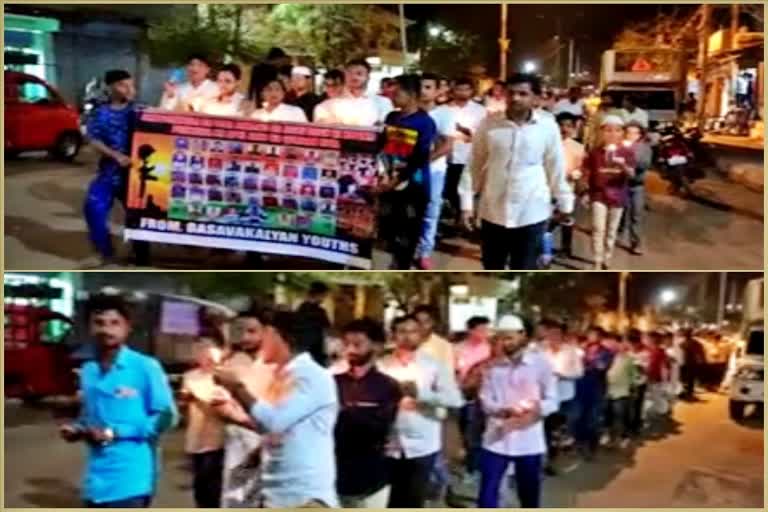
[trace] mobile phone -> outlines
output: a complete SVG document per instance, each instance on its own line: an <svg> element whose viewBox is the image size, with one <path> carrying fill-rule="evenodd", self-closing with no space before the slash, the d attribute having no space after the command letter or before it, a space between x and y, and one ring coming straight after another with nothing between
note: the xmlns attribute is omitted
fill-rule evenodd
<svg viewBox="0 0 768 512"><path fill-rule="evenodd" d="M185 74L183 68L175 68L170 71L169 76L169 81L173 83L181 83L184 79Z"/></svg>

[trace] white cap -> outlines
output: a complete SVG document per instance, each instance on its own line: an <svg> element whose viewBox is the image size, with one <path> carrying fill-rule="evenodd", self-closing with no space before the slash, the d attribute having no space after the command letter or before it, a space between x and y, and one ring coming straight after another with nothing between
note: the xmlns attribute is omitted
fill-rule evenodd
<svg viewBox="0 0 768 512"><path fill-rule="evenodd" d="M624 126L624 122L620 116L614 115L606 115L602 120L600 124L601 127L609 125Z"/></svg>
<svg viewBox="0 0 768 512"><path fill-rule="evenodd" d="M310 69L308 67L304 66L297 66L292 68L291 74L299 76L312 77L312 73Z"/></svg>
<svg viewBox="0 0 768 512"><path fill-rule="evenodd" d="M523 322L521 318L516 315L510 314L501 316L497 321L496 328L497 331L524 331L525 327Z"/></svg>

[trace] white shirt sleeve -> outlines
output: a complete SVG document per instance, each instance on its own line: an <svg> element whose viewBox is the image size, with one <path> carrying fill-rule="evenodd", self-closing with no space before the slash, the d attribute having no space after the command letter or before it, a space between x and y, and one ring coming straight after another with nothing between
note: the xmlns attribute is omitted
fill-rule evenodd
<svg viewBox="0 0 768 512"><path fill-rule="evenodd" d="M462 211L472 211L473 207L475 192L480 193L484 180L484 174L487 170L488 152L487 130L489 117L485 117L487 118L478 126L477 131L473 135L472 150L467 164L462 175L459 186L459 191Z"/></svg>
<svg viewBox="0 0 768 512"><path fill-rule="evenodd" d="M544 167L552 196L556 199L560 211L567 214L572 212L574 207L574 193L567 179L566 164L562 142L560 134L555 123L547 121L539 121L546 122L546 145L544 159Z"/></svg>
<svg viewBox="0 0 768 512"><path fill-rule="evenodd" d="M423 390L419 390L419 402L437 407L458 408L463 405L463 399L453 372L442 363L437 363L436 368L435 381L432 389Z"/></svg>
<svg viewBox="0 0 768 512"><path fill-rule="evenodd" d="M558 379L554 372L550 363L543 356L541 359L541 366L539 376L539 384L541 388L541 397L540 408L542 417L546 417L558 410L559 406L558 388L557 385Z"/></svg>
<svg viewBox="0 0 768 512"><path fill-rule="evenodd" d="M376 95L376 104L378 112L378 123L383 124L388 116L394 109L394 107L390 99L380 95Z"/></svg>

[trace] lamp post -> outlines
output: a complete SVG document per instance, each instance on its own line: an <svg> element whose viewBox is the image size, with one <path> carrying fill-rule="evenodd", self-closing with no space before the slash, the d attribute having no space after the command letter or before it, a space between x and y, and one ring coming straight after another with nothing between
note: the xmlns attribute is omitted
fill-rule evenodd
<svg viewBox="0 0 768 512"><path fill-rule="evenodd" d="M506 3L502 2L501 5L501 28L499 41L500 49L500 79L505 81L507 74L507 68L509 41L507 37L507 33L508 7Z"/></svg>

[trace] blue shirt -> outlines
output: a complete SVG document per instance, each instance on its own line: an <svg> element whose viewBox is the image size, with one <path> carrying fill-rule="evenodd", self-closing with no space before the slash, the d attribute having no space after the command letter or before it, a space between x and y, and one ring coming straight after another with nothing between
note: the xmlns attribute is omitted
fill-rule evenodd
<svg viewBox="0 0 768 512"><path fill-rule="evenodd" d="M330 372L316 363L308 353L301 353L290 362L275 377L278 388L281 380L290 387L287 393L271 402L260 400L252 406L250 413L262 433L275 436L277 442L265 442L263 450L262 489L265 508L288 508L300 506L317 499L330 507L338 507L338 499L336 491L336 469L334 445L334 431L339 409L337 386Z"/></svg>
<svg viewBox="0 0 768 512"><path fill-rule="evenodd" d="M89 361L83 364L81 374L82 412L79 422L82 427L112 428L115 440L102 446L89 444L83 487L84 498L95 503L102 503L153 494L158 472L156 447L159 435L174 425L177 418L177 411L167 376L157 360L122 346L108 371L102 372L99 361Z"/></svg>
<svg viewBox="0 0 768 512"><path fill-rule="evenodd" d="M386 124L393 126L415 130L418 134L416 143L408 162L405 178L409 179L413 185L419 186L428 198L430 193L430 156L433 144L437 137L437 128L433 118L425 111L420 109L409 115L396 111L387 115Z"/></svg>
<svg viewBox="0 0 768 512"><path fill-rule="evenodd" d="M137 106L133 103L129 103L121 109L115 109L109 104L103 104L95 110L88 121L87 130L88 137L93 140L97 140L113 150L118 151L126 155L130 155L131 144L136 118ZM102 157L99 162L99 171L115 171L121 169L116 161L110 158Z"/></svg>

